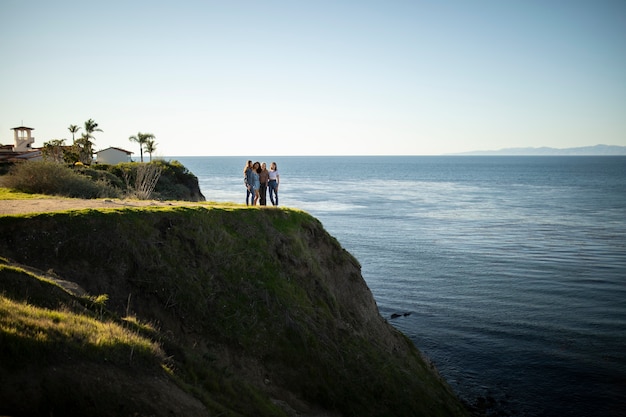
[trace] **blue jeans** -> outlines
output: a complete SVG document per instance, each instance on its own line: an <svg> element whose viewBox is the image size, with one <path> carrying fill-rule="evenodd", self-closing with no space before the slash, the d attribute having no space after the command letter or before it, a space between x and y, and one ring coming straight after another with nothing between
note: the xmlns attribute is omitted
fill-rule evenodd
<svg viewBox="0 0 626 417"><path fill-rule="evenodd" d="M269 194L272 205L277 206L278 206L278 188L277 190L278 185L276 180L270 180L269 183Z"/></svg>
<svg viewBox="0 0 626 417"><path fill-rule="evenodd" d="M246 205L249 205L253 203L254 201L254 190L252 189L253 190L247 188L246 191ZM250 199L250 204L249 202Z"/></svg>

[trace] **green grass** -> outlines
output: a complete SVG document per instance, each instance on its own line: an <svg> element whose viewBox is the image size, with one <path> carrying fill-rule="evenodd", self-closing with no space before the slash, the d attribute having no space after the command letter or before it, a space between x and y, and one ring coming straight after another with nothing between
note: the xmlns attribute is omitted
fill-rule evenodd
<svg viewBox="0 0 626 417"><path fill-rule="evenodd" d="M132 317L114 321L115 317L106 310L107 295L91 296L78 296L72 294L57 284L55 280L10 264L3 258L0 264L0 339L5 339L0 344L0 350L19 364L19 358L28 359L55 356L60 349L66 355L77 355L93 359L106 358L114 363L127 364L134 359L140 359L151 361L164 361L164 354L159 345L151 339L140 334L156 336L154 329Z"/></svg>
<svg viewBox="0 0 626 417"><path fill-rule="evenodd" d="M129 364L139 359L158 362L165 360L163 352L158 344L111 321L100 321L94 318L67 311L47 309L16 301L0 296L0 344L4 357L12 357L13 360L39 358L59 355L59 350L66 356L78 355L95 360L104 360L120 364Z"/></svg>
<svg viewBox="0 0 626 417"><path fill-rule="evenodd" d="M20 351L41 353L42 358L65 350L92 360L110 356L119 365L139 360L163 364L165 356L171 376L187 391L195 394L214 414L271 416L280 415L265 394L264 373L275 384L297 396L347 416L392 416L435 415L461 414L444 384L433 374L407 339L397 336L399 351L392 354L381 348L388 340L378 340L372 330L395 340L394 331L381 332L382 320L365 323L358 312L370 293L360 275L358 262L324 231L320 221L299 210L208 204L197 207L172 206L117 210L89 210L0 217L0 256L17 261L79 283L92 293L107 295L68 299L60 289L47 282L35 282L29 272L10 265L0 270L0 285L4 286L6 306L0 314L16 311L6 326L0 346L21 346ZM437 405L438 401L451 401L451 406ZM63 348L60 341L64 340L70 345Z"/></svg>
<svg viewBox="0 0 626 417"><path fill-rule="evenodd" d="M50 198L54 198L55 196L48 195L42 194L34 194L22 192L11 188L4 187L0 187L0 200L16 200L33 199Z"/></svg>

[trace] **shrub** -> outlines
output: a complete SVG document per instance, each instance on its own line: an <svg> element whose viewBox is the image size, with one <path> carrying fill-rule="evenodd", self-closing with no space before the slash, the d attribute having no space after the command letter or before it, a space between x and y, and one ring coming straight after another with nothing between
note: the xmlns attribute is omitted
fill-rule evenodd
<svg viewBox="0 0 626 417"><path fill-rule="evenodd" d="M180 200L199 201L204 201L204 197L199 190L197 177L183 165L178 160L166 161L158 159L152 162L161 168L162 172L161 178L155 189L155 193L159 195Z"/></svg>
<svg viewBox="0 0 626 417"><path fill-rule="evenodd" d="M97 165L93 165L89 167L85 166L77 166L72 169L81 174L86 176L90 178L95 182L100 181L108 183L112 186L121 190L125 187L124 181L113 173L101 168L101 166Z"/></svg>
<svg viewBox="0 0 626 417"><path fill-rule="evenodd" d="M154 185L150 194L150 198L168 200L204 201L204 197L200 191L197 177L192 173L178 161L172 161L156 160L146 164L132 163L121 163L114 165L101 164L93 166L96 170L105 170L111 173L125 183L127 188L125 191L132 197L141 198L141 193L136 192L141 189L142 180L137 183L139 166L146 166L156 174L156 171L160 172L158 180ZM147 177L155 179L156 175Z"/></svg>
<svg viewBox="0 0 626 417"><path fill-rule="evenodd" d="M38 161L17 164L13 166L4 181L4 185L21 192L54 195L69 197L84 198L117 197L120 193L104 179L94 181L87 176L83 175L64 165L52 162Z"/></svg>
<svg viewBox="0 0 626 417"><path fill-rule="evenodd" d="M168 162L160 160L144 164L134 163L122 163L114 165L102 164L69 166L49 161L17 163L11 167L6 175L1 174L2 167L8 165L0 165L0 182L2 186L26 193L35 193L70 197L89 198L121 197L126 198L198 201L205 201L198 185L198 178L177 161Z"/></svg>
<svg viewBox="0 0 626 417"><path fill-rule="evenodd" d="M135 172L135 177L134 186L129 183L129 187L136 198L146 200L151 197L157 183L158 183L161 173L161 169L156 165L151 163L147 164L141 164L136 167Z"/></svg>

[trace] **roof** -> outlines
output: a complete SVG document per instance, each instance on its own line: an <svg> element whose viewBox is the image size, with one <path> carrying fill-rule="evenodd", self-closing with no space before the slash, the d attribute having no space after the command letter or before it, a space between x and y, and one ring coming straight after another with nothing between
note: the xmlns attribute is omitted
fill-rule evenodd
<svg viewBox="0 0 626 417"><path fill-rule="evenodd" d="M95 152L97 154L104 151L113 149L118 151L123 152L130 155L131 154L133 154L133 152L119 148L115 147L111 147Z"/></svg>
<svg viewBox="0 0 626 417"><path fill-rule="evenodd" d="M33 128L22 126L18 127L16 127L9 129L12 130L36 130Z"/></svg>
<svg viewBox="0 0 626 417"><path fill-rule="evenodd" d="M39 159L42 155L40 150L38 149L33 150L24 152L18 152L8 151L4 150L0 150L0 161L11 161L20 160Z"/></svg>

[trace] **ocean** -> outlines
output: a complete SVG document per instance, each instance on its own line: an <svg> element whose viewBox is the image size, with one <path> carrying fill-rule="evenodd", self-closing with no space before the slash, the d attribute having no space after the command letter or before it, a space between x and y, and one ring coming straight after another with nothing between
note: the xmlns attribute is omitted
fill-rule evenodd
<svg viewBox="0 0 626 417"><path fill-rule="evenodd" d="M277 163L281 181L279 195L281 206L302 209L315 216L362 265L362 273L375 298L382 316L407 335L432 362L464 401L485 407L488 415L563 417L626 416L626 157L560 156L447 156L245 157L174 157L198 177L202 192L208 201L246 202L242 170L247 159Z"/></svg>

